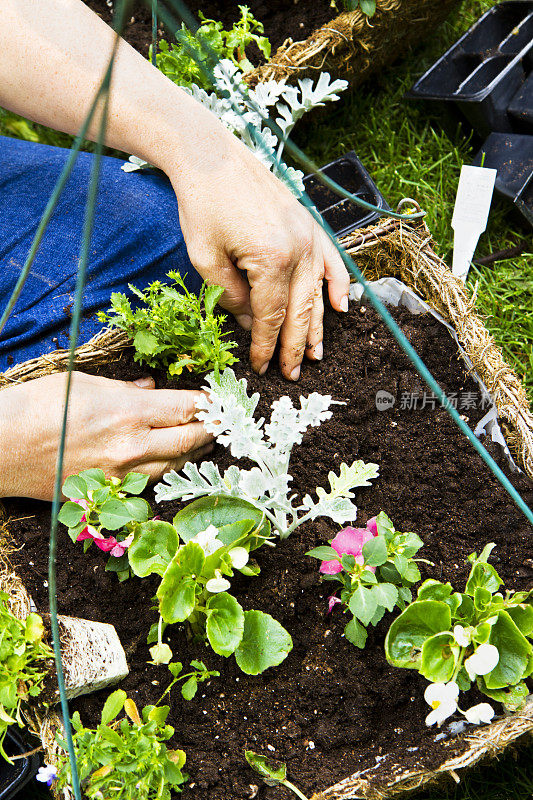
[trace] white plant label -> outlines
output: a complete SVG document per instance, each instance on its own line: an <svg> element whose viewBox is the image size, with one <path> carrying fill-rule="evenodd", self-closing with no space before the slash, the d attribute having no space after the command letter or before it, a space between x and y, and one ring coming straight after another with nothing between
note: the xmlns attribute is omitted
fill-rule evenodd
<svg viewBox="0 0 533 800"><path fill-rule="evenodd" d="M491 204L497 170L482 167L463 165L461 171L452 221L452 227L454 231L454 244L452 273L465 282L480 235L485 231Z"/></svg>

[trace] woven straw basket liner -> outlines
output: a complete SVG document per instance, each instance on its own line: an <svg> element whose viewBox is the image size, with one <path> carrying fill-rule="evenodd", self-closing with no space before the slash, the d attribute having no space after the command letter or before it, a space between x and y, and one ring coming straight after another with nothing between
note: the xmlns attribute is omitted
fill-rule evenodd
<svg viewBox="0 0 533 800"><path fill-rule="evenodd" d="M533 419L524 389L518 376L506 363L475 309L475 298L469 297L465 288L433 250L429 233L424 223L413 226L390 220L383 220L378 224L346 236L341 243L371 280L389 276L398 278L413 289L456 330L459 340L476 371L495 401L501 426L513 456L522 469L533 479ZM460 755L446 758L446 747L452 744L456 754L458 738L443 741L443 763L436 769L429 770L423 766L406 769L401 763L391 764L386 760L363 775L349 777L323 792L313 795L312 800L348 800L355 798L378 800L416 789L431 781L447 776L458 779L457 772L485 758L493 757L519 738L533 731L533 696L522 711L462 735L464 746ZM122 332L105 330L76 350L76 368L110 361L130 342ZM68 351L58 351L13 367L0 376L1 388L67 369ZM57 755L54 733L60 723L56 715L35 709L29 716L30 726L43 740L46 762L55 763ZM9 545L0 542L0 589L12 594L14 607L24 604L25 590L9 562Z"/></svg>
<svg viewBox="0 0 533 800"><path fill-rule="evenodd" d="M279 80L286 79L290 82L302 77L312 77L322 71L328 71L335 78L346 78L355 86L395 60L411 45L419 41L445 19L459 0L376 0L376 13L370 20L359 10L342 13L316 31L304 41L293 41L289 39L281 46L268 63L257 68L247 76L247 81L254 86L258 81ZM312 0L294 0L304 5L311 5Z"/></svg>

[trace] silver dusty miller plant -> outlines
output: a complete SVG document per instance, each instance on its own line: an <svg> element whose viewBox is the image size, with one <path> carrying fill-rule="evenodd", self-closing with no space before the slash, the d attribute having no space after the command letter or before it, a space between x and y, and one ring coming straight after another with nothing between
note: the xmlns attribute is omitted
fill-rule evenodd
<svg viewBox="0 0 533 800"><path fill-rule="evenodd" d="M247 458L255 464L251 469L241 469L233 464L222 475L214 462L204 462L198 467L190 462L185 465L181 475L173 471L164 475L164 481L156 485L156 498L158 502L177 499L190 500L207 496L219 496L244 499L261 511L284 540L301 524L321 516L340 524L356 519L357 509L352 501L354 488L370 485L369 481L378 476L378 465L356 460L351 466L341 463L339 474L329 473L329 491L321 487L316 488L317 501L307 494L300 505L295 505L296 495L289 496L289 462L293 445L301 443L304 434L309 427L316 427L333 415L329 408L334 402L331 397L313 393L308 398L300 397L300 408L295 408L289 397L283 397L273 402L270 422L265 424L264 418L255 421L254 414L259 398L258 392L248 397L246 379L237 380L233 370L227 369L217 377L212 373L207 376L207 393L199 399L197 417L216 438L218 442L229 448L235 458Z"/></svg>
<svg viewBox="0 0 533 800"><path fill-rule="evenodd" d="M303 172L287 166L281 159L286 141L298 120L311 109L339 99L338 93L346 89L349 83L343 79L330 82L330 73L322 72L315 85L310 77L298 81L298 87L286 85L285 81L270 81L258 84L254 89L248 88L243 81L243 73L231 60L223 59L214 69L215 91L209 93L194 84L191 89L183 87L186 91L218 117L220 121L242 141L266 167L293 189L303 190ZM131 156L129 162L121 167L126 171L132 171L150 165L135 156ZM269 117L274 119L283 134L280 138L264 123Z"/></svg>

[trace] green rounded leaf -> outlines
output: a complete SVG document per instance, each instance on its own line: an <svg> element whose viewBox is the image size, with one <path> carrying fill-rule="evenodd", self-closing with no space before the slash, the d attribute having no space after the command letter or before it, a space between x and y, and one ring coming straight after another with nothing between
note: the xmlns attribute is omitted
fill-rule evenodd
<svg viewBox="0 0 533 800"><path fill-rule="evenodd" d="M499 654L499 662L491 672L484 676L485 686L489 689L495 689L506 688L518 683L529 674L533 652L533 646L523 635L506 611L500 611L497 616L497 620L492 627L489 639L489 643L497 647Z"/></svg>
<svg viewBox="0 0 533 800"><path fill-rule="evenodd" d="M136 521L142 523L147 521L152 513L149 504L143 498L137 497L128 497L130 498L125 498L121 501L124 505L130 516L130 520Z"/></svg>
<svg viewBox="0 0 533 800"><path fill-rule="evenodd" d="M361 649L365 647L366 640L368 635L366 629L354 617L345 627L344 632L346 639L355 646Z"/></svg>
<svg viewBox="0 0 533 800"><path fill-rule="evenodd" d="M448 632L444 632L426 639L422 647L420 673L431 682L447 682L452 678L460 651L460 647L456 644L452 633Z"/></svg>
<svg viewBox="0 0 533 800"><path fill-rule="evenodd" d="M261 673L271 666L275 666L281 663L292 649L293 645L291 637L281 624L269 615L257 610L245 611L244 631L242 640L235 654L237 663L243 672L254 675Z"/></svg>
<svg viewBox="0 0 533 800"><path fill-rule="evenodd" d="M123 501L116 499L108 499L102 506L99 512L99 520L101 525L106 529L112 531L118 530L131 521L132 517L130 512Z"/></svg>
<svg viewBox="0 0 533 800"><path fill-rule="evenodd" d="M392 665L411 669L420 669L421 663L421 652L425 641L436 634L451 629L451 614L449 606L442 602L431 600L415 601L403 611L393 622L387 634L385 642L385 651L387 659Z"/></svg>
<svg viewBox="0 0 533 800"><path fill-rule="evenodd" d="M488 689L484 681L484 676L480 676L476 679L479 690L492 699L503 704L506 709L512 712L516 711L523 707L528 696L529 692L527 685L522 681L517 684L506 689Z"/></svg>
<svg viewBox="0 0 533 800"><path fill-rule="evenodd" d="M322 561L327 560L339 560L339 554L332 547L328 546L319 546L305 553L306 556L312 557Z"/></svg>
<svg viewBox="0 0 533 800"><path fill-rule="evenodd" d="M97 490L106 485L106 478L103 470L96 468L90 468L92 469L85 470L79 473L79 477L83 478L86 483L89 490Z"/></svg>
<svg viewBox="0 0 533 800"><path fill-rule="evenodd" d="M375 567L383 565L388 559L387 543L384 536L377 536L365 543L362 548L362 552L366 566L375 566Z"/></svg>
<svg viewBox="0 0 533 800"><path fill-rule="evenodd" d="M260 527L257 535L265 537L270 535L270 524L268 520L264 520L262 512L249 503L239 498L233 498L221 496L211 496L197 499L191 502L174 516L173 523L182 541L187 542L200 532L206 530L211 524L219 529L239 521L250 520ZM260 545L259 541L252 549Z"/></svg>
<svg viewBox="0 0 533 800"><path fill-rule="evenodd" d="M127 492L133 495L137 495L142 493L146 487L149 476L139 473L131 472L126 475L121 486L121 491Z"/></svg>
<svg viewBox="0 0 533 800"><path fill-rule="evenodd" d="M363 586L359 585L352 594L349 601L349 608L352 614L365 626L369 624L376 612L378 602L373 589L369 589Z"/></svg>
<svg viewBox="0 0 533 800"><path fill-rule="evenodd" d="M174 526L167 522L159 520L152 520L137 527L134 539L127 552L130 565L134 573L139 577L145 577L154 573L162 576L178 550L179 544L178 536Z"/></svg>
<svg viewBox="0 0 533 800"><path fill-rule="evenodd" d="M178 551L164 573L163 578L157 592L160 613L164 621L170 624L186 620L194 610L196 603L197 576L201 573L205 558L204 553L200 545L190 541Z"/></svg>
<svg viewBox="0 0 533 800"><path fill-rule="evenodd" d="M506 611L520 631L525 637L530 637L533 632L533 606L529 605L517 605L513 606L507 607Z"/></svg>
<svg viewBox="0 0 533 800"><path fill-rule="evenodd" d="M82 506L71 501L67 501L62 506L58 515L58 520L63 524L70 528L73 528L77 526L81 523L82 518L86 513Z"/></svg>
<svg viewBox="0 0 533 800"><path fill-rule="evenodd" d="M115 719L122 710L127 696L126 692L119 689L112 693L107 699L104 705L101 716L101 722L103 725L107 725Z"/></svg>
<svg viewBox="0 0 533 800"><path fill-rule="evenodd" d="M384 607L390 612L392 612L398 599L398 591L397 587L389 583L377 583L371 590L373 595L379 605Z"/></svg>
<svg viewBox="0 0 533 800"><path fill-rule="evenodd" d="M88 486L84 478L79 475L70 475L65 481L62 488L62 491L65 496L74 499L87 499Z"/></svg>
<svg viewBox="0 0 533 800"><path fill-rule="evenodd" d="M198 686L198 682L196 676L192 676L181 686L181 693L183 697L186 701L192 700L196 694Z"/></svg>
<svg viewBox="0 0 533 800"><path fill-rule="evenodd" d="M249 765L270 785L276 785L286 780L287 771L284 763L276 761L250 750L245 750L245 757Z"/></svg>
<svg viewBox="0 0 533 800"><path fill-rule="evenodd" d="M244 624L244 613L242 608L235 598L226 592L222 592L211 597L207 604L208 612L206 631L208 639L213 649L217 654L227 657L234 652L243 638Z"/></svg>

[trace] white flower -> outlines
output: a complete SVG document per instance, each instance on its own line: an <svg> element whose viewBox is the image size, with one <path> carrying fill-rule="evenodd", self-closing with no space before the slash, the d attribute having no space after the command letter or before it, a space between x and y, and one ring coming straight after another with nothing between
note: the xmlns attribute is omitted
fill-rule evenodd
<svg viewBox="0 0 533 800"><path fill-rule="evenodd" d="M228 554L231 560L232 564L236 569L240 569L246 565L249 559L249 554L247 550L243 547L236 547L231 549Z"/></svg>
<svg viewBox="0 0 533 800"><path fill-rule="evenodd" d="M133 155L129 157L129 161L124 163L121 167L122 170L126 172L132 172L153 166L148 162L136 156Z"/></svg>
<svg viewBox="0 0 533 800"><path fill-rule="evenodd" d="M461 625L455 625L453 629L453 635L456 643L462 647L466 647L470 644L471 638L471 628L466 629Z"/></svg>
<svg viewBox="0 0 533 800"><path fill-rule="evenodd" d="M157 644L150 648L149 651L152 658L154 664L168 664L173 656L172 651L170 647L166 644Z"/></svg>
<svg viewBox="0 0 533 800"><path fill-rule="evenodd" d="M424 699L433 709L426 718L426 725L430 726L436 723L440 727L445 720L456 712L459 693L459 688L456 682L447 682L449 683L437 682L429 685L426 689L424 695Z"/></svg>
<svg viewBox="0 0 533 800"><path fill-rule="evenodd" d="M206 557L211 555L225 545L217 537L219 530L213 525L209 525L207 529L196 534L190 541L197 543L201 546Z"/></svg>
<svg viewBox="0 0 533 800"><path fill-rule="evenodd" d="M480 703L463 712L468 722L477 725L483 723L490 723L494 716L494 710L490 704L486 703Z"/></svg>
<svg viewBox="0 0 533 800"><path fill-rule="evenodd" d="M499 653L497 648L493 645L487 643L481 644L471 656L465 660L464 665L467 672L471 680L475 679L477 675L485 675L491 672L496 666L499 660Z"/></svg>
<svg viewBox="0 0 533 800"><path fill-rule="evenodd" d="M43 766L39 767L36 777L36 780L40 782L45 783L50 787L52 783L57 777L57 772L55 766L46 764Z"/></svg>
<svg viewBox="0 0 533 800"><path fill-rule="evenodd" d="M207 591L214 594L218 593L223 592L230 588L230 582L226 579L222 577L220 570L215 570L215 577L207 581L206 586Z"/></svg>

